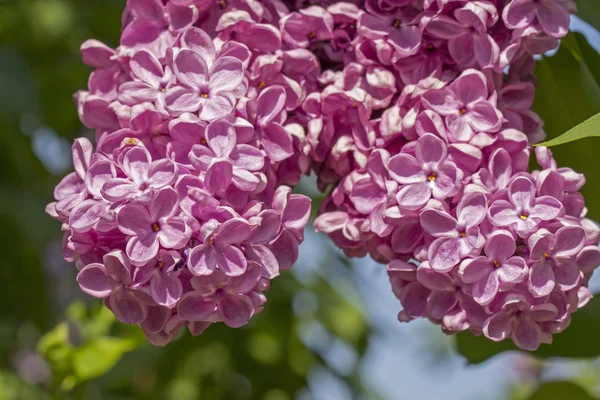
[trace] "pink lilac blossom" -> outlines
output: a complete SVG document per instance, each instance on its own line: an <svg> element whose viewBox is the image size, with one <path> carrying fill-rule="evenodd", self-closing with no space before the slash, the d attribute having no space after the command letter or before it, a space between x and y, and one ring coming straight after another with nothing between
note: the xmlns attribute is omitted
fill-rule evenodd
<svg viewBox="0 0 600 400"><path fill-rule="evenodd" d="M323 89L308 96L295 118L306 121L306 144L301 150L313 158L321 189L329 191L314 227L327 235L350 257L370 256L387 266L393 290L403 306L400 321L428 318L450 334L468 330L497 341L509 338L521 349L534 350L570 325L571 315L592 297L586 285L592 272L600 263L598 227L586 218L585 202L579 191L586 180L569 168L558 168L548 148L535 148L540 171L527 172L533 144L544 139L542 120L531 110L535 85L533 56L555 48L568 31L569 16L575 9L573 2L560 0L454 1L368 1L350 20L357 30L342 29L351 36L342 58L319 54L322 63L335 66L318 78ZM328 43L309 43L316 52ZM360 118L347 122L352 109Z"/></svg>
<svg viewBox="0 0 600 400"><path fill-rule="evenodd" d="M195 336L217 321L238 328L263 309L271 279L295 263L309 216L310 199L290 192L301 176L315 171L319 188L327 194L314 225L350 257L370 256L387 267L393 291L402 304L401 321L427 317L449 335L468 330L498 342L509 337L521 349L534 350L570 325L571 315L592 297L586 283L600 262L599 229L586 216L585 200L579 192L586 178L568 168L559 168L548 148L536 147L535 154L542 170L527 172L533 145L544 138L543 123L533 110L535 56L555 48L568 31L569 17L576 9L572 0L368 0L364 1L248 0L129 0L124 14L121 44L115 51L92 39L81 46L84 62L94 68L87 90L74 96L82 123L96 132L96 146L82 138L73 145L74 172L61 181L46 212L63 223L65 258L80 267L79 283L85 292L104 299L120 321L139 324L153 343L166 345L184 325Z"/></svg>
<svg viewBox="0 0 600 400"><path fill-rule="evenodd" d="M95 130L95 140L77 139L73 147L74 172L65 177L55 190L55 201L47 206L47 212L62 223L65 259L77 263L79 286L89 295L102 299L121 322L140 325L152 344L166 345L184 325L196 336L213 323L222 322L231 327L241 327L263 309L270 280L295 263L310 213L310 198L295 193L279 179L279 170L290 158L301 155L294 148L294 137L284 128L287 104L293 110L305 95L298 89L307 81L316 81L318 62L307 70L282 67L289 50L283 49L279 30L258 21L278 21L278 15L243 17L244 24L229 24L229 29L217 32L240 12L256 11L259 15L280 9L270 2L253 8L245 1L221 3L219 24L212 25L212 3L195 1L127 1L121 45L116 51L94 40L82 45L83 60L94 68L88 90L75 95L82 123ZM272 68L275 78L255 80L261 67L250 62L258 58L280 60ZM234 40L242 31L263 35L258 42ZM308 167L294 172L297 177L306 172ZM305 54L289 55L310 60Z"/></svg>

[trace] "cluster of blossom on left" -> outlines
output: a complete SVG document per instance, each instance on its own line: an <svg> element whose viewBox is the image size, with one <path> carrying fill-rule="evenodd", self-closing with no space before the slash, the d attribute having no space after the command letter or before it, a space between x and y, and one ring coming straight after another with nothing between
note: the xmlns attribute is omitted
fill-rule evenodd
<svg viewBox="0 0 600 400"><path fill-rule="evenodd" d="M246 23L242 14L222 36L209 35L197 26L213 28L214 20L199 20L204 15L221 16L181 1L170 2L129 0L124 14L121 44L116 51L93 39L82 44L83 61L95 69L89 78L89 90L75 94L81 121L96 132L95 145L86 138L77 139L72 147L75 172L66 176L54 190L55 201L47 206L47 212L62 223L64 256L79 268L77 280L83 291L102 300L121 322L140 325L151 342L160 345L170 342L184 325L196 336L213 323L221 321L231 327L241 327L263 308L271 279L294 264L310 212L310 198L292 193L288 183L299 179L300 171L290 171L288 160L294 157L292 136L283 129L288 103L296 101L287 94L294 81L288 76L266 82L259 78L261 66L250 66L250 61L271 56L282 47L278 32L267 25ZM252 47L232 38L241 30L247 32L246 41L258 40ZM296 80L305 72L296 71Z"/></svg>

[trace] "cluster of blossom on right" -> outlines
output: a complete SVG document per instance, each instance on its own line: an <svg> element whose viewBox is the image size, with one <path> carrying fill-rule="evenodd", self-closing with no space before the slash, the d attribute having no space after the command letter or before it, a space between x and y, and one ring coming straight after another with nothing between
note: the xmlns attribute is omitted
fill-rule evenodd
<svg viewBox="0 0 600 400"><path fill-rule="evenodd" d="M534 149L541 171L527 172L534 144L545 137L540 118L531 110L535 86L534 57L556 47L559 39L568 33L569 16L575 9L573 2L560 0L420 1L367 0L365 10L352 14L353 5L337 2L323 13L334 15L333 37L341 37L341 29L349 39L338 61L344 68L321 76L323 91L309 95L302 108L308 117L307 145L322 189L334 184L315 224L317 230L327 233L348 256L361 257L368 254L386 265L393 289L404 309L398 314L401 322L426 317L450 334L468 330L498 342L510 337L521 349L534 350L570 325L572 314L592 297L586 285L594 269L600 264L599 228L585 217L587 211L580 190L586 178L568 168L558 168L549 149L542 147Z"/></svg>

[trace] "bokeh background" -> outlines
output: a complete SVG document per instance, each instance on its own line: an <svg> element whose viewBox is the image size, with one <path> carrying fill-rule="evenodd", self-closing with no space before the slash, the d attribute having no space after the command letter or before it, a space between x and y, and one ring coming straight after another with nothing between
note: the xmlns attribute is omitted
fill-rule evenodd
<svg viewBox="0 0 600 400"><path fill-rule="evenodd" d="M600 364L593 358L572 359L534 358L518 352L504 352L491 358L473 344L460 344L425 320L401 325L396 318L400 305L391 292L384 267L368 259L348 260L330 244L327 238L308 228L298 264L274 281L265 311L243 328L235 330L216 325L196 339L186 334L163 349L149 345L138 328L116 323L111 313L80 292L75 282L76 268L62 260L60 224L44 214L44 207L61 177L72 168L70 146L75 137L92 135L79 122L71 94L86 86L90 71L80 60L79 45L92 37L117 47L124 0L0 0L0 400L75 399L194 399L329 400L362 399L402 400L523 399L593 399L600 395ZM600 57L592 48L600 44L600 35L587 24L573 17L572 28L585 36L569 36L581 49L580 57L564 49L540 62L540 88L535 108L547 122L547 131L553 137L600 110L600 102L585 98L579 93L589 88L590 80L573 81L583 70L596 86L600 75ZM597 152L578 144L557 151L560 162L590 174L586 194L593 199L600 187L597 168ZM317 205L321 198L310 178L303 181L298 190L311 195ZM600 341L600 324L588 326L589 339ZM594 292L600 291L598 278L591 283Z"/></svg>

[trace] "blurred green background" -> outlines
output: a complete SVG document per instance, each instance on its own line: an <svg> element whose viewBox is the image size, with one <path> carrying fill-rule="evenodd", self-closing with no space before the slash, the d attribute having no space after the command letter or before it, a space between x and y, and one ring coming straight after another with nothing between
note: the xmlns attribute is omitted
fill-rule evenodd
<svg viewBox="0 0 600 400"><path fill-rule="evenodd" d="M583 328L575 329L564 354L542 351L538 360L514 352L487 359L511 347L500 347L462 335L457 344L425 320L401 326L395 319L400 305L392 295L383 268L368 260L349 261L309 228L299 264L273 282L265 311L244 328L233 330L217 324L195 339L187 333L163 349L148 344L139 328L116 323L111 313L80 292L75 281L75 268L62 260L60 225L43 213L57 182L71 168L70 145L75 137L91 135L79 122L71 94L85 87L90 70L80 61L79 46L85 39L96 38L113 47L118 44L123 0L0 0L0 400L75 399L258 399L265 400L426 399L593 399L598 393L597 340L600 327L597 303L584 320ZM542 95L536 99L536 110L550 122L548 131L552 137L600 110L600 103L588 87L600 76L599 56L583 36L570 36L572 46L539 63ZM586 195L595 200L597 168L590 168L598 152L586 146L558 151L559 161L591 174ZM564 107L551 101L562 90L582 104L569 102ZM319 200L313 184L306 181L300 189ZM598 34L576 19L573 26L593 36ZM555 355L571 357L573 353L586 361L554 360ZM550 82L557 77L551 71L559 71L560 82ZM577 56L573 42L582 46Z"/></svg>

